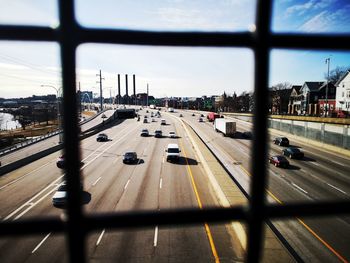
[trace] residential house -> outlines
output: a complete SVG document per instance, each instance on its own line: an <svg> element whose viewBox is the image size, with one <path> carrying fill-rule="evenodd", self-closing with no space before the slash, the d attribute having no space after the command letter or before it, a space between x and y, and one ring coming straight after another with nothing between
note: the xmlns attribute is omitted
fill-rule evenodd
<svg viewBox="0 0 350 263"><path fill-rule="evenodd" d="M350 71L347 71L336 83L335 85L336 89L336 106L335 106L337 111L341 111L346 112L348 116L350 113Z"/></svg>
<svg viewBox="0 0 350 263"><path fill-rule="evenodd" d="M301 107L301 101L300 90L302 86L300 85L294 85L291 87L291 91L289 99L288 108L288 114L297 115L299 111L300 113Z"/></svg>
<svg viewBox="0 0 350 263"><path fill-rule="evenodd" d="M293 89L270 89L270 113L273 114L287 114L288 110L288 106L290 97L292 90Z"/></svg>
<svg viewBox="0 0 350 263"><path fill-rule="evenodd" d="M336 88L334 84L330 82L324 82L320 88L319 87L318 96L318 101L319 115L324 116L332 116L335 114L336 100Z"/></svg>
<svg viewBox="0 0 350 263"><path fill-rule="evenodd" d="M308 81L303 84L300 90L299 96L298 99L298 103L300 103L300 109L296 111L298 115L319 115L319 104L318 106L319 93L320 87L325 83L322 81L314 82Z"/></svg>

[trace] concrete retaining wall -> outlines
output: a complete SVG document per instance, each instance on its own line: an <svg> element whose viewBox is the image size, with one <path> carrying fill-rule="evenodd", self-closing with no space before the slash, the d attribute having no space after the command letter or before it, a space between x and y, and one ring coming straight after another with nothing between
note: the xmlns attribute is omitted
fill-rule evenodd
<svg viewBox="0 0 350 263"><path fill-rule="evenodd" d="M322 123L316 123L312 122L291 120L273 119L268 119L268 127L295 135L327 144L333 145L339 147L350 150L350 130L349 125L342 125Z"/></svg>

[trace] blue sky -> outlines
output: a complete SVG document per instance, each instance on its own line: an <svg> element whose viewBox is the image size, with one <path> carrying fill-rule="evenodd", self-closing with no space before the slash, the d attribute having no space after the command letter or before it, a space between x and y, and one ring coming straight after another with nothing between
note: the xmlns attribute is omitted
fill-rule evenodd
<svg viewBox="0 0 350 263"><path fill-rule="evenodd" d="M129 90L131 86L131 75L136 74L138 92L144 92L149 82L151 94L158 96L183 96L220 95L225 91L230 94L253 90L254 59L252 51L248 49L226 48L182 48L84 44L77 49L77 79L81 84L82 89L98 93L97 74L101 68L104 79L104 93L115 95L118 74L122 74L122 91L125 90L124 74L129 74ZM76 14L78 22L87 27L102 27L147 30L194 31L249 31L254 30L256 0L163 0L153 1L137 0L133 1L123 0L77 0L76 5ZM0 45L0 97L15 97L54 93L53 89L40 87L43 83L60 87L60 70L59 47L54 43L10 42L2 41ZM280 0L274 2L271 29L276 32L341 33L350 33L350 0ZM271 50L270 86L282 82L288 82L301 85L305 81L322 81L327 70L325 59L331 56L331 70L337 66L350 66L350 52L315 51ZM52 0L18 0L8 1L0 0L2 4L0 10L0 24L10 24L41 25L54 27L58 26L57 3Z"/></svg>

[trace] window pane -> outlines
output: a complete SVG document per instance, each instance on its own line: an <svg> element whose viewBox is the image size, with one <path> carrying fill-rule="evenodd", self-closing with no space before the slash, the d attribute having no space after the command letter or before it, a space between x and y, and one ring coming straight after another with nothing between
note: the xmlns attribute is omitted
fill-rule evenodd
<svg viewBox="0 0 350 263"><path fill-rule="evenodd" d="M14 0L12 1L6 1L6 4L3 0L0 10L0 24L23 25L34 25L43 26L58 27L58 17L57 0L33 0L29 1L23 0Z"/></svg>
<svg viewBox="0 0 350 263"><path fill-rule="evenodd" d="M295 32L318 33L350 33L350 6L348 0L341 0L337 1L329 0L316 1L310 0L294 0L290 1L274 1L272 21L272 30L276 32Z"/></svg>
<svg viewBox="0 0 350 263"><path fill-rule="evenodd" d="M76 5L78 21L82 23L84 26L147 30L191 31L246 31L250 29L255 22L255 0L233 1L215 1L211 0L201 1L163 1L159 0L147 1L111 1L107 0L101 1L87 1L77 1Z"/></svg>

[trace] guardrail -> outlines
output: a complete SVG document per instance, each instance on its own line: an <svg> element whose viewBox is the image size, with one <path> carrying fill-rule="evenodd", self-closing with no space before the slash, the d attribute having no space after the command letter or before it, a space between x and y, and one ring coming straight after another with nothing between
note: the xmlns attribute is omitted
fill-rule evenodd
<svg viewBox="0 0 350 263"><path fill-rule="evenodd" d="M16 144L5 148L0 151L0 157L10 153L19 149L30 145L46 139L54 136L62 132L62 130L58 130L44 135L33 138L30 139Z"/></svg>
<svg viewBox="0 0 350 263"><path fill-rule="evenodd" d="M62 132L62 130L56 130L58 131L51 132L47 134L30 139L16 144L5 148L1 150L0 151L0 157L11 153L20 149L49 138L54 136ZM109 109L104 109L104 110L91 117L86 119L83 121L78 124L81 125L82 125L92 120L107 110Z"/></svg>

